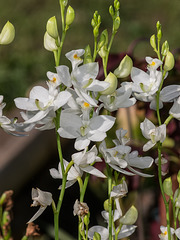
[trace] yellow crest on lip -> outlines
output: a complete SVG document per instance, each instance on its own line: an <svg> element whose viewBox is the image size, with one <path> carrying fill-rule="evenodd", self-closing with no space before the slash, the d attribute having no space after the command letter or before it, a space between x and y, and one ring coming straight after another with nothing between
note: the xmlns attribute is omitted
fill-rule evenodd
<svg viewBox="0 0 180 240"><path fill-rule="evenodd" d="M151 66L155 66L156 65L155 61L151 61L153 62L149 65Z"/></svg>
<svg viewBox="0 0 180 240"><path fill-rule="evenodd" d="M86 108L90 107L90 104L86 102L85 103L84 101L83 106Z"/></svg>

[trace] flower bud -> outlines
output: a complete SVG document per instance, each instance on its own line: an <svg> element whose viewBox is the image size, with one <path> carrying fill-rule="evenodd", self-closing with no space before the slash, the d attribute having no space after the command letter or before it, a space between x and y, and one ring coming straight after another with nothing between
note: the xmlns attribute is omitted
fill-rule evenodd
<svg viewBox="0 0 180 240"><path fill-rule="evenodd" d="M65 8L67 6L68 2L68 0L60 0L60 4L62 4Z"/></svg>
<svg viewBox="0 0 180 240"><path fill-rule="evenodd" d="M66 25L69 26L71 25L74 20L75 16L75 13L73 8L69 5L67 9L66 18Z"/></svg>
<svg viewBox="0 0 180 240"><path fill-rule="evenodd" d="M113 19L114 15L114 10L112 4L109 8L109 12Z"/></svg>
<svg viewBox="0 0 180 240"><path fill-rule="evenodd" d="M101 47L102 48L98 51L98 55L99 54L101 58L105 58L106 57L108 53L107 48L108 47L105 46Z"/></svg>
<svg viewBox="0 0 180 240"><path fill-rule="evenodd" d="M117 19L114 20L113 26L113 29L115 32L119 29L120 25L120 17L119 16L115 18Z"/></svg>
<svg viewBox="0 0 180 240"><path fill-rule="evenodd" d="M93 240L101 240L101 235L97 232L95 232L93 236Z"/></svg>
<svg viewBox="0 0 180 240"><path fill-rule="evenodd" d="M156 39L155 34L151 36L150 40L150 44L154 50L155 48L156 50Z"/></svg>
<svg viewBox="0 0 180 240"><path fill-rule="evenodd" d="M122 60L119 65L117 69L115 69L114 74L115 74L117 78L124 78L128 76L129 76L129 75L131 72L131 70L133 66L133 62L131 58L127 55L122 59Z"/></svg>
<svg viewBox="0 0 180 240"><path fill-rule="evenodd" d="M92 58L90 46L88 46L90 45L86 46L84 56L84 64L93 62L93 59Z"/></svg>
<svg viewBox="0 0 180 240"><path fill-rule="evenodd" d="M90 212L88 212L88 214L84 216L83 220L85 225L88 226L90 221L89 222Z"/></svg>
<svg viewBox="0 0 180 240"><path fill-rule="evenodd" d="M104 210L108 212L109 210L109 199L106 199L104 202Z"/></svg>
<svg viewBox="0 0 180 240"><path fill-rule="evenodd" d="M167 178L166 178L163 183L163 188L165 193L169 196L173 196L172 183L171 177Z"/></svg>
<svg viewBox="0 0 180 240"><path fill-rule="evenodd" d="M120 2L117 0L115 0L114 3L114 7L116 10L117 12L120 8Z"/></svg>
<svg viewBox="0 0 180 240"><path fill-rule="evenodd" d="M58 49L58 47L57 47L55 39L53 38L46 32L44 36L44 46L46 50L50 51L54 51Z"/></svg>
<svg viewBox="0 0 180 240"><path fill-rule="evenodd" d="M161 30L161 25L159 21L156 23L156 25L157 31Z"/></svg>
<svg viewBox="0 0 180 240"><path fill-rule="evenodd" d="M157 33L158 42L159 41L160 41L162 37L162 32L160 28Z"/></svg>
<svg viewBox="0 0 180 240"><path fill-rule="evenodd" d="M15 34L15 29L13 25L14 24L12 24L8 21L4 26L0 34L0 44L7 45L5 44L9 44L14 40Z"/></svg>
<svg viewBox="0 0 180 240"><path fill-rule="evenodd" d="M56 17L54 16L50 18L47 22L46 28L47 32L52 38L57 39L58 37L58 33L57 24Z"/></svg>
<svg viewBox="0 0 180 240"><path fill-rule="evenodd" d="M113 93L114 93L115 89L116 91L117 85L117 77L111 72L110 72L104 81L110 83L110 86L105 90L101 92L99 92L103 95L109 95Z"/></svg>
<svg viewBox="0 0 180 240"><path fill-rule="evenodd" d="M167 41L165 41L162 46L161 50L161 54L164 56L166 56L169 50L169 45Z"/></svg>
<svg viewBox="0 0 180 240"><path fill-rule="evenodd" d="M135 223L137 219L138 215L138 213L137 209L133 206L131 206L131 207L126 213L123 217L120 218L120 223L124 224L125 225L131 225Z"/></svg>
<svg viewBox="0 0 180 240"><path fill-rule="evenodd" d="M96 39L99 35L99 26L95 26L93 30L93 34Z"/></svg>
<svg viewBox="0 0 180 240"><path fill-rule="evenodd" d="M165 59L164 66L164 70L166 71L170 71L174 66L175 62L173 54L169 51L168 52Z"/></svg>

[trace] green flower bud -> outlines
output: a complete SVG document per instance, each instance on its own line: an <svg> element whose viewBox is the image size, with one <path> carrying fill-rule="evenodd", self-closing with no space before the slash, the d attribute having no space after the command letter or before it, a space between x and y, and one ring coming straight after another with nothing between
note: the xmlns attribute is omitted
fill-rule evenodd
<svg viewBox="0 0 180 240"><path fill-rule="evenodd" d="M75 13L73 8L69 5L67 9L66 16L66 25L69 26L71 25L74 20L75 16Z"/></svg>
<svg viewBox="0 0 180 240"><path fill-rule="evenodd" d="M157 33L158 42L159 41L160 41L162 37L162 32L160 28Z"/></svg>
<svg viewBox="0 0 180 240"><path fill-rule="evenodd" d="M46 50L54 52L52 51L54 51L58 49L58 47L57 47L55 39L53 38L46 32L44 36L44 46Z"/></svg>
<svg viewBox="0 0 180 240"><path fill-rule="evenodd" d="M122 59L122 60L119 65L117 69L115 69L114 74L115 74L117 78L124 78L128 76L129 76L129 75L131 72L131 70L133 66L133 62L131 58L127 55Z"/></svg>
<svg viewBox="0 0 180 240"><path fill-rule="evenodd" d="M161 25L159 21L156 23L156 25L157 31L161 30Z"/></svg>
<svg viewBox="0 0 180 240"><path fill-rule="evenodd" d="M96 25L95 20L93 18L91 21L91 26L94 28Z"/></svg>
<svg viewBox="0 0 180 240"><path fill-rule="evenodd" d="M4 26L0 34L0 44L4 45L9 44L14 40L15 34L15 29L13 25L14 24L12 24L8 21Z"/></svg>
<svg viewBox="0 0 180 240"><path fill-rule="evenodd" d="M108 47L105 46L101 47L102 48L98 51L98 55L99 54L101 58L105 58L107 56L108 52L107 48Z"/></svg>
<svg viewBox="0 0 180 240"><path fill-rule="evenodd" d="M164 56L166 56L169 50L169 45L167 41L165 41L162 46L161 50L161 54Z"/></svg>
<svg viewBox="0 0 180 240"><path fill-rule="evenodd" d="M89 222L90 212L88 212L88 214L84 216L84 220L83 220L85 225L88 226L90 221Z"/></svg>
<svg viewBox="0 0 180 240"><path fill-rule="evenodd" d="M112 4L109 8L109 12L113 19L114 15L114 10Z"/></svg>
<svg viewBox="0 0 180 240"><path fill-rule="evenodd" d="M109 199L108 199L104 201L104 210L108 212L109 210Z"/></svg>
<svg viewBox="0 0 180 240"><path fill-rule="evenodd" d="M135 223L137 219L138 215L138 213L137 209L133 206L131 206L131 207L126 213L123 217L120 218L120 223L124 224L125 225L131 225Z"/></svg>
<svg viewBox="0 0 180 240"><path fill-rule="evenodd" d="M84 225L84 224L85 223L81 222L78 227L79 227L79 231L81 235L85 238Z"/></svg>
<svg viewBox="0 0 180 240"><path fill-rule="evenodd" d="M156 50L156 39L155 34L151 36L150 40L150 44L154 50L155 48Z"/></svg>
<svg viewBox="0 0 180 240"><path fill-rule="evenodd" d="M60 0L60 4L62 4L65 8L67 6L68 2L68 0Z"/></svg>
<svg viewBox="0 0 180 240"><path fill-rule="evenodd" d="M90 46L89 45L85 48L84 59L84 64L93 62L93 59L92 58Z"/></svg>
<svg viewBox="0 0 180 240"><path fill-rule="evenodd" d="M6 198L6 193L3 193L0 198L0 206L2 206Z"/></svg>
<svg viewBox="0 0 180 240"><path fill-rule="evenodd" d="M120 25L120 17L119 16L115 18L117 19L114 20L113 26L113 29L115 32L119 29Z"/></svg>
<svg viewBox="0 0 180 240"><path fill-rule="evenodd" d="M116 10L117 12L120 8L120 2L117 0L115 0L114 3L114 7Z"/></svg>
<svg viewBox="0 0 180 240"><path fill-rule="evenodd" d="M169 196L173 196L172 183L171 177L167 178L166 178L163 183L163 188L165 193Z"/></svg>
<svg viewBox="0 0 180 240"><path fill-rule="evenodd" d="M179 169L177 176L177 180L179 184L179 189L180 187L180 171Z"/></svg>
<svg viewBox="0 0 180 240"><path fill-rule="evenodd" d="M174 66L175 62L173 54L169 51L168 52L165 59L164 66L164 70L166 71L170 71Z"/></svg>
<svg viewBox="0 0 180 240"><path fill-rule="evenodd" d="M101 240L101 235L97 232L95 232L93 236L93 240Z"/></svg>
<svg viewBox="0 0 180 240"><path fill-rule="evenodd" d="M58 34L57 24L56 17L54 16L50 18L47 22L46 28L47 32L52 38L57 39L59 35Z"/></svg>
<svg viewBox="0 0 180 240"><path fill-rule="evenodd" d="M117 85L117 77L111 72L110 72L104 81L110 83L110 86L105 90L101 92L100 93L100 94L105 95L109 95L113 93L114 93L115 89L116 91Z"/></svg>
<svg viewBox="0 0 180 240"><path fill-rule="evenodd" d="M99 35L99 26L95 26L93 30L93 34L96 39Z"/></svg>

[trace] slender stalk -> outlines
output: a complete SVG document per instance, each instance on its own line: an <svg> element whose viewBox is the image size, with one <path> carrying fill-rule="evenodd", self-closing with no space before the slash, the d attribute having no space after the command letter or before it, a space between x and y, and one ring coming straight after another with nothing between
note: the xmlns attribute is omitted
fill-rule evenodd
<svg viewBox="0 0 180 240"><path fill-rule="evenodd" d="M163 199L165 205L166 213L167 228L168 236L168 240L171 240L170 222L169 211L169 204L166 199L163 187L162 179L161 168L161 157L162 147L162 143L158 142L158 176L160 188Z"/></svg>
<svg viewBox="0 0 180 240"><path fill-rule="evenodd" d="M109 202L108 200L109 214L109 240L112 240L112 224L113 226L112 221L113 221L112 216L112 197L111 199L110 195L112 188L112 170L108 165L107 163L106 165L108 176L108 194Z"/></svg>
<svg viewBox="0 0 180 240"><path fill-rule="evenodd" d="M80 197L80 202L83 202L84 201L84 197L87 187L90 175L91 174L87 173L86 174L83 186L81 190Z"/></svg>
<svg viewBox="0 0 180 240"><path fill-rule="evenodd" d="M172 196L171 199L171 200L173 212L173 216L174 226L175 231L177 227L176 220L175 207L175 203ZM177 236L175 236L175 240L177 240Z"/></svg>
<svg viewBox="0 0 180 240"><path fill-rule="evenodd" d="M94 48L93 59L93 63L95 61L97 54L97 37L94 37Z"/></svg>

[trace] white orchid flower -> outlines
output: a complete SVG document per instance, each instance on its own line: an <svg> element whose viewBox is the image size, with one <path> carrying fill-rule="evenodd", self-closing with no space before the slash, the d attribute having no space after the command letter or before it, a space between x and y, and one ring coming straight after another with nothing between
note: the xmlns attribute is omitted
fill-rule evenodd
<svg viewBox="0 0 180 240"><path fill-rule="evenodd" d="M101 238L101 240L108 240L109 238L109 229L105 227L99 226L97 226L99 225L91 227L88 231L88 237L89 239L93 239L94 233L96 232L100 234ZM122 239L127 237L133 234L136 228L136 226L134 225L123 225L118 235L118 239ZM105 211L103 211L101 212L103 217L108 224L109 220L109 213ZM115 210L114 213L113 220L114 222L120 218L120 216L117 210ZM113 236L115 236L114 230L113 232ZM118 229L117 227L116 231Z"/></svg>
<svg viewBox="0 0 180 240"><path fill-rule="evenodd" d="M78 178L82 177L83 172L76 164L75 166L71 166L70 170L68 172L67 177L66 188L70 187L71 186L76 182ZM55 179L63 179L62 171L60 162L58 165L58 170L54 168L52 168L48 171L50 171L50 175ZM64 167L65 171L68 165L70 163L64 159L63 160ZM59 189L61 189L61 185L60 184Z"/></svg>
<svg viewBox="0 0 180 240"><path fill-rule="evenodd" d="M161 234L158 235L161 240L168 240L168 236L167 227L163 226L160 226ZM172 228L170 228L171 238L172 240L172 237L175 232L176 231Z"/></svg>
<svg viewBox="0 0 180 240"><path fill-rule="evenodd" d="M143 147L143 151L148 151L150 149L159 141L162 143L165 139L166 137L166 125L164 124L160 125L162 126L157 127L149 120L146 117L144 121L144 122L141 123L140 126L143 136L147 139L149 139L149 140Z"/></svg>
<svg viewBox="0 0 180 240"><path fill-rule="evenodd" d="M91 165L94 164L96 162L102 162L101 158L97 156L98 152L96 146L94 145L88 152L86 147L82 152L78 152L72 155L72 159L74 163L75 166L77 166L83 171L96 176L98 177L105 178L107 177L100 171Z"/></svg>
<svg viewBox="0 0 180 240"><path fill-rule="evenodd" d="M58 130L59 135L62 137L70 139L76 139L75 144L75 149L80 150L81 150L87 147L90 143L90 141L93 141L98 142L103 140L106 136L106 132L114 125L115 119L114 117L103 115L93 117L89 120L83 121L81 117L72 113L66 113L62 112L61 115L60 123L60 127Z"/></svg>
<svg viewBox="0 0 180 240"><path fill-rule="evenodd" d="M52 198L52 194L48 192L43 191L37 188L36 189L32 188L32 197L33 203L31 205L32 207L39 206L41 207L39 209L35 214L28 222L29 223L35 221L44 211L47 207L51 205L53 199Z"/></svg>
<svg viewBox="0 0 180 240"><path fill-rule="evenodd" d="M132 151L131 153L131 147L122 145L118 145L113 148L108 148L107 149L106 144L104 140L99 146L99 150L102 154L106 162L114 169L119 172L129 176L133 176L133 175L137 174L144 177L152 177L152 175L146 174L145 174L134 169L134 167L136 168L143 169L151 167L151 166L153 162L153 158L147 156L145 157L139 157L137 151ZM129 169L130 171L125 170L125 168Z"/></svg>
<svg viewBox="0 0 180 240"><path fill-rule="evenodd" d="M129 84L123 83L121 87L116 90L113 94L109 95L101 95L100 97L100 101L102 101L104 105L105 108L111 112L119 109L120 108L126 108L131 106L135 104L136 103L136 99L134 98L130 98L132 91L131 84Z"/></svg>
<svg viewBox="0 0 180 240"><path fill-rule="evenodd" d="M65 54L65 55L71 62L73 71L78 65L79 65L83 62L83 58L82 60L81 56L84 55L85 51L84 49L76 49L78 50L73 50Z"/></svg>
<svg viewBox="0 0 180 240"><path fill-rule="evenodd" d="M47 74L47 76L49 80L47 83L47 84L49 87L49 89L51 85L54 89L55 88L58 87L61 83L61 82L57 73L55 73L48 71Z"/></svg>
<svg viewBox="0 0 180 240"><path fill-rule="evenodd" d="M179 120L180 120L180 97L178 97L178 99L174 101L174 103L170 110L169 109L169 114L173 116L175 118Z"/></svg>
<svg viewBox="0 0 180 240"><path fill-rule="evenodd" d="M119 213L120 217L122 216L122 212L119 201L119 198L121 198L125 196L127 194L128 190L126 182L123 180L124 181L120 184L116 186L114 186L110 194L110 197L114 198L116 203L116 207Z"/></svg>
<svg viewBox="0 0 180 240"><path fill-rule="evenodd" d="M116 133L117 139L114 139L113 142L117 147L117 145L121 145L125 146L128 141L129 143L129 140L131 139L127 138L126 133L127 135L127 130L124 130L123 128L119 128L121 129L116 130Z"/></svg>
<svg viewBox="0 0 180 240"><path fill-rule="evenodd" d="M49 90L41 86L34 86L30 92L29 98L23 98L19 97L14 99L16 106L17 107L23 110L29 111L33 111L34 113L33 117L24 122L27 123L33 123L38 121L44 118L52 109L55 111L57 110L65 104L66 104L71 95L68 91L64 91L58 92L58 90L53 88L49 88Z"/></svg>
<svg viewBox="0 0 180 240"><path fill-rule="evenodd" d="M146 57L146 60L149 64L147 68L148 68L148 72L145 72L140 69L133 67L131 73L131 78L133 82L132 85L132 90L136 98L136 94L137 94L137 98L141 100L141 97L143 101L143 99L149 97L153 95L157 92L162 79L162 74L159 70L158 72L157 69L162 63L161 61L157 59L153 59L149 57Z"/></svg>

